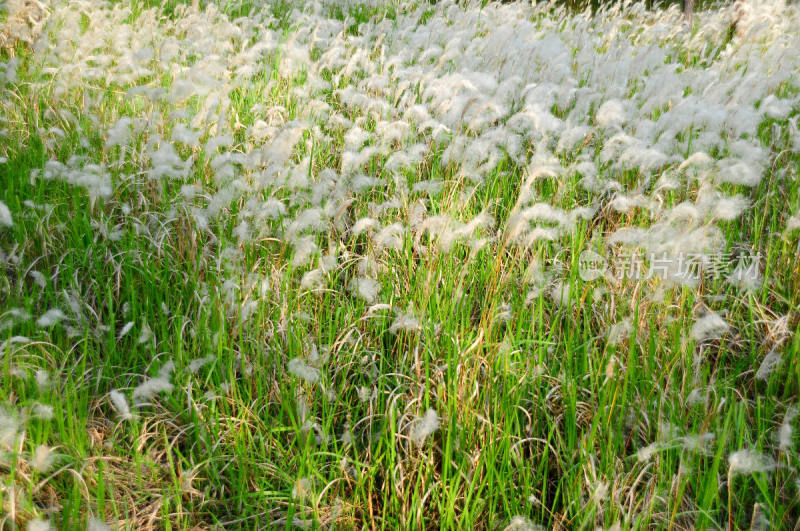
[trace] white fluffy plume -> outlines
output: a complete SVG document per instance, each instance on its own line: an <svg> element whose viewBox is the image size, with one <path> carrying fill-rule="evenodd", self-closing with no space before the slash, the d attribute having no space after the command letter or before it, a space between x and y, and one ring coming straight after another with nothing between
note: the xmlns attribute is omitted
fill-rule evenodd
<svg viewBox="0 0 800 531"><path fill-rule="evenodd" d="M411 440L418 446L422 446L427 438L439 428L439 418L435 410L431 408L429 408L422 417L419 417L414 420L411 428L410 435Z"/></svg>

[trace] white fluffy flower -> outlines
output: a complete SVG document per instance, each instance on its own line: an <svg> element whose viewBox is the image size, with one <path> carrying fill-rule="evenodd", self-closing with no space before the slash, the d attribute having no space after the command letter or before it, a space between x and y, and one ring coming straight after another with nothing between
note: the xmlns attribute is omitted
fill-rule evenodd
<svg viewBox="0 0 800 531"><path fill-rule="evenodd" d="M401 331L412 332L418 332L422 330L422 327L420 321L412 315L404 313L399 313L390 327L390 332L395 334Z"/></svg>
<svg viewBox="0 0 800 531"><path fill-rule="evenodd" d="M0 227L13 227L13 221L11 213L9 209L6 204L2 201L0 201Z"/></svg>
<svg viewBox="0 0 800 531"><path fill-rule="evenodd" d="M772 350L765 356L756 373L756 379L763 380L767 380L774 370L780 365L782 358L780 352L776 350Z"/></svg>
<svg viewBox="0 0 800 531"><path fill-rule="evenodd" d="M377 299L380 292L381 286L379 282L371 278L360 277L352 280L350 284L350 288L352 292L369 304L373 304Z"/></svg>
<svg viewBox="0 0 800 531"><path fill-rule="evenodd" d="M51 522L38 518L28 521L26 528L27 531L53 531L54 527L49 523Z"/></svg>
<svg viewBox="0 0 800 531"><path fill-rule="evenodd" d="M428 436L434 433L439 427L439 418L435 410L429 408L422 417L416 418L413 422L410 433L410 437L413 442L419 446L423 445Z"/></svg>
<svg viewBox="0 0 800 531"><path fill-rule="evenodd" d="M728 323L716 313L710 312L703 317L697 320L691 329L690 336L694 341L699 342L720 338L729 328Z"/></svg>
<svg viewBox="0 0 800 531"><path fill-rule="evenodd" d="M37 326L44 328L48 328L54 325L59 323L67 318L67 316L64 312L57 308L54 308L49 310L39 317L36 322Z"/></svg>
<svg viewBox="0 0 800 531"><path fill-rule="evenodd" d="M544 531L545 528L540 525L534 523L527 518L518 515L513 517L509 523L502 531Z"/></svg>
<svg viewBox="0 0 800 531"><path fill-rule="evenodd" d="M306 362L299 358L294 358L288 362L287 368L291 374L309 383L313 383L317 382L320 376L320 371L317 369L307 364Z"/></svg>
<svg viewBox="0 0 800 531"><path fill-rule="evenodd" d="M111 531L111 529L106 523L99 519L95 517L89 517L87 524L87 531Z"/></svg>
<svg viewBox="0 0 800 531"><path fill-rule="evenodd" d="M130 410L127 400L123 394L116 390L112 390L109 394L109 397L118 415L121 420L129 420L133 418L133 416Z"/></svg>
<svg viewBox="0 0 800 531"><path fill-rule="evenodd" d="M595 117L599 125L603 127L611 127L620 125L627 119L623 102L616 100L610 100L603 103L598 110Z"/></svg>
<svg viewBox="0 0 800 531"><path fill-rule="evenodd" d="M31 466L40 473L45 473L49 471L56 462L59 456L54 452L54 448L44 445L40 445L36 447L31 458Z"/></svg>
<svg viewBox="0 0 800 531"><path fill-rule="evenodd" d="M747 449L742 449L730 454L728 459L731 471L735 473L748 474L768 472L772 470L776 467L775 461L769 456Z"/></svg>
<svg viewBox="0 0 800 531"><path fill-rule="evenodd" d="M785 452L791 450L793 446L792 435L793 433L792 422L797 415L798 411L795 407L790 407L785 414L783 421L778 431L777 438L780 450Z"/></svg>
<svg viewBox="0 0 800 531"><path fill-rule="evenodd" d="M135 404L139 405L145 403L151 399L156 395L165 392L171 392L175 387L169 380L171 373L174 368L174 363L170 360L160 368L156 377L147 379L134 389L132 396Z"/></svg>

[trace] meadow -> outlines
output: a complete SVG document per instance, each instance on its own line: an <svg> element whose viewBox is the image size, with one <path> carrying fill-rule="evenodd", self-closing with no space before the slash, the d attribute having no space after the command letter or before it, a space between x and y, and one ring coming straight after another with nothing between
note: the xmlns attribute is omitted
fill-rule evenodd
<svg viewBox="0 0 800 531"><path fill-rule="evenodd" d="M800 6L781 2L739 3L735 28L730 5L703 8L688 25L676 6L650 9L629 1L579 13L556 3L344 1L182 3L135 0L5 0L0 28L0 529L461 529L799 529L800 509L798 437L800 282Z"/></svg>

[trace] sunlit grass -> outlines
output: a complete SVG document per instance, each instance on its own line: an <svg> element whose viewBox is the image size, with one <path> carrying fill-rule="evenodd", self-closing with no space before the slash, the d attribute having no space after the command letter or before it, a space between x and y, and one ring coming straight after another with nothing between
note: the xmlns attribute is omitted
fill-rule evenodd
<svg viewBox="0 0 800 531"><path fill-rule="evenodd" d="M610 108L607 129L597 124L601 99L586 106L588 133L566 148L527 129L518 146L507 132L498 148L489 134L523 109L525 78L504 115L487 104L485 119L457 92L484 82L475 74L450 93L421 76L395 92L378 88L381 74L390 88L437 61L385 60L400 31L441 23L447 9L475 15L452 23L488 39L504 8L535 20L543 38L585 31L571 15L515 6L417 8L324 6L314 17L288 3L276 4L257 25L259 9L241 2L182 26L185 6L133 2L121 18L151 33L158 46L139 81L54 75L40 51L19 45L16 80L1 80L0 195L14 222L0 229L0 308L2 529L46 520L59 529L81 529L91 518L124 528L502 528L515 521L555 529L625 528L747 528L762 516L781 529L800 517L795 434L799 370L797 234L785 230L799 208L795 70L773 92L792 107L782 118L760 120L755 139L769 161L757 185L715 181L698 170L677 171L700 133L681 129L658 148L679 154L650 171L641 153L604 151L619 127L636 136L679 100L639 117L634 106L618 124ZM749 206L729 219L702 210L703 226L719 229L726 252L759 255L762 284L744 290L717 278L686 286L651 280L582 279L579 256L587 247L611 255L610 233L625 227L652 228L683 202L702 206L710 188L731 197L740 193ZM736 71L735 60L756 67L741 41L707 51L716 34L671 41L616 22L637 12L599 14L597 25L621 30L621 37L596 36L607 50L635 63L637 46L694 74ZM158 63L170 36L209 44L218 53L192 74L201 93L172 101L186 58ZM445 95L461 108L464 130L436 132L415 120L397 139L388 125L414 104L444 122L452 119ZM618 90L616 73L600 65L587 67L575 38L572 69L585 68L591 90ZM156 154L181 123L198 132L197 143L173 142L179 162L154 169ZM584 100L557 95L534 119L575 117ZM109 132L122 116L133 118L122 145L108 146ZM345 60L322 69L326 41L342 48ZM514 221L536 202L544 207L514 237ZM261 41L270 43L264 54L227 63L234 55ZM86 24L82 31L99 31L108 8L98 4ZM314 28L341 36L300 49ZM84 179L89 164L98 164L109 191ZM698 326L712 311L729 327L718 333ZM345 146L353 124L369 133L357 149ZM78 10L72 5L54 13L53 34ZM715 161L740 137L726 137L707 151ZM649 24L675 24L674 12L652 14ZM458 72L455 54L431 79ZM489 48L487 62L473 67L505 72ZM47 174L51 159L81 171ZM52 308L64 312L59 323L36 322ZM347 157L366 154L351 173L341 170ZM629 91L621 101L634 102L639 85L623 79ZM580 161L595 164L599 175L593 185ZM613 207L619 195L641 203L630 208ZM249 60L254 68L251 78L232 70ZM537 226L552 230L550 239L530 236ZM136 84L166 93L130 93ZM421 160L413 161L413 145L425 146ZM677 187L662 186L661 176L678 179ZM643 75L641 91L660 82ZM118 391L127 405L114 404L110 392ZM120 51L108 45L105 50L121 63ZM724 17L708 12L709 28ZM50 462L38 447L54 448Z"/></svg>

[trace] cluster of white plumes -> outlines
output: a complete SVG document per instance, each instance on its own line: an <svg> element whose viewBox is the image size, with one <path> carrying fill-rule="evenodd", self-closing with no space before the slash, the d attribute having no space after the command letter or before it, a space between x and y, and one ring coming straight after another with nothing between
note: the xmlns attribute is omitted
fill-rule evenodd
<svg viewBox="0 0 800 531"><path fill-rule="evenodd" d="M211 6L202 11L185 7L169 20L154 8L134 16L129 9L97 0L70 0L53 5L46 30L34 42L33 66L43 74L37 88L53 96L48 118L64 126L38 131L45 146L55 145L70 130L86 133L86 122L103 133L103 151L93 156L54 157L31 175L32 179L58 179L87 190L93 203L164 180L181 183L165 223L147 223L133 215L102 233L112 239L125 226L157 243L177 227L182 211L216 245L206 248L211 263L235 265L244 248L268 240L285 245L285 265L296 270L298 286L307 290L333 289L329 278L345 263L359 265L340 294L367 302L373 311L395 310L390 333L416 333L429 324L424 317L401 311L409 301L395 301L392 284L381 278L386 256L411 250L421 256L464 251L468 260L487 250L553 245L554 251L600 214L632 215L611 233L595 235L609 246L629 246L657 254L687 251L702 255L721 251L728 243L720 226L753 208L748 196L776 160L758 136L765 123L787 134L789 150L800 153L796 90L800 59L800 10L779 2L764 3L742 15L734 41L727 40L731 9L698 12L691 32L676 9L647 11L639 4L624 3L596 14L573 14L554 6L496 3L463 7L449 1L411 6L392 19L376 17L355 27L352 20L334 18L328 2L306 2L290 12L287 32L267 9L233 21ZM222 288L245 320L270 281L234 270ZM476 199L484 188L509 178L511 168L521 168L522 180L500 189L513 190L508 213ZM730 327L719 314L709 313L695 322L690 338L699 343L722 337ZM171 387L169 366L132 392L137 406ZM288 363L287 372L311 386L323 379L317 361L294 358ZM409 426L411 439L421 445L439 426L439 416L431 408ZM772 469L771 463L740 452L731 456L732 470ZM75 321L79 310L66 313L56 307L37 318L42 328ZM17 214L0 201L0 231L13 229ZM125 396L115 390L110 397L122 419L133 418ZM558 280L550 292L558 305L565 304L570 287ZM126 104L110 108L104 103L109 91L125 92ZM14 80L16 63L0 64L0 84ZM630 321L608 332L614 343L630 333ZM525 278L540 282L547 273L532 265ZM119 211L139 213L147 206L124 203ZM787 220L786 232L800 228L799 214Z"/></svg>
<svg viewBox="0 0 800 531"><path fill-rule="evenodd" d="M176 179L183 183L181 200L200 231L213 232L232 224L237 244L278 237L293 249L291 265L315 270L304 285L318 289L343 256L336 239L365 238L369 259L411 245L419 252L450 252L458 242L475 251L492 242L529 247L540 241L559 242L604 208L623 213L640 212L639 222L606 235L609 244L629 245L655 252L715 253L726 245L716 224L737 218L751 205L744 195L729 193L730 184L757 187L772 159L756 133L767 119L784 123L797 146L797 129L785 123L798 99L783 89L800 67L797 9L771 3L750 16L747 41L724 41L731 14L725 10L698 13L696 31L689 33L674 10L648 12L635 5L620 6L593 16L518 4L491 4L481 9L438 3L432 15L420 7L399 15L397 21L376 18L352 31L347 22L328 17L328 5L312 2L291 12L291 31L285 37L268 11L231 21L211 7L202 12L189 9L168 21L153 9L133 18L128 9L85 0L54 6L50 29L35 43L36 57L55 98L83 97L83 117L65 107L59 118L74 128L85 118L105 129L106 156L97 161L82 157L50 161L32 177L63 180L87 188L93 200L112 196L116 189L149 180ZM514 206L503 227L496 226L492 208L471 220L461 213L486 182L503 178L508 162L526 169ZM102 92L89 87L121 86L131 103L127 115L101 115ZM380 290L364 280L353 282L352 294L374 302ZM447 181L426 174L433 160L455 171ZM269 95L282 84L289 84L287 102L278 106ZM546 179L558 184L555 195L538 192ZM664 199L676 189L686 198L676 205ZM45 140L65 133L54 128L41 132ZM130 163L140 170L133 175L120 171ZM244 108L234 100L245 97L253 101ZM92 22L81 30L81 16ZM3 210L4 225L13 219Z"/></svg>
<svg viewBox="0 0 800 531"><path fill-rule="evenodd" d="M332 3L309 2L291 11L287 34L267 9L233 21L211 6L202 11L186 7L169 20L154 8L134 16L129 8L92 0L55 3L46 29L33 44L42 91L50 91L55 104L46 112L64 126L39 131L46 147L65 137L65 128L83 132L87 121L104 132L104 151L96 156L53 157L31 179L60 179L87 190L92 202L162 179L182 184L166 223L153 225L133 216L112 227L98 221L100 232L113 240L130 223L136 232L160 243L185 211L194 221L194 229L222 243L212 260L233 265L243 246L267 239L283 241L303 290L329 289L328 277L343 263L357 260L360 268L343 293L381 309L394 288L380 279L382 257L410 248L421 256L466 249L470 258L487 247L554 245L554 250L600 213L636 214L634 221L600 236L609 247L626 246L655 254L720 252L727 244L718 224L736 219L752 207L746 191L758 186L774 157L758 138L759 127L768 121L785 130L793 150L800 150L793 86L800 66L800 12L779 2L698 13L694 32L682 24L678 10L645 11L639 4L621 4L596 14L572 14L554 6L492 3L481 9L447 2L408 8L393 19L376 17L359 25L332 17ZM524 168L507 217L494 204L482 205L479 215L465 218L481 188L507 178L509 167ZM233 280L222 287L231 302L265 285L250 276L244 284ZM697 322L692 337L701 341L726 325L715 313ZM55 308L38 318L43 328L80 319ZM127 105L110 111L103 104L106 90L124 91ZM400 315L392 331L420 328L416 317ZM11 228L15 214L0 202L0 227ZM17 66L13 60L3 65L4 81L13 81ZM547 271L536 270L531 278L561 286ZM736 39L726 39L732 15L739 16ZM255 296L240 308L243 318L252 314ZM121 212L136 212L137 205L125 204Z"/></svg>

